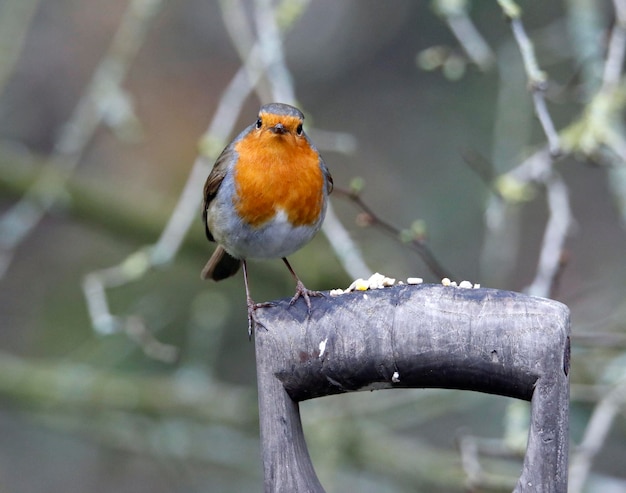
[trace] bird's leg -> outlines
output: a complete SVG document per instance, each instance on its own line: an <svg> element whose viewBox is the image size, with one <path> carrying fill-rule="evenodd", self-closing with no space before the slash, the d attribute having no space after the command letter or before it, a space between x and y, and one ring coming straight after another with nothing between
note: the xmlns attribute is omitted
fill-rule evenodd
<svg viewBox="0 0 626 493"><path fill-rule="evenodd" d="M253 326L257 328L261 328L267 330L264 324L259 321L256 315L256 309L261 308L275 306L275 303L270 302L256 303L251 298L248 284L247 265L245 260L242 260L244 279L246 294L248 317L248 331L249 339L251 339L252 331Z"/></svg>
<svg viewBox="0 0 626 493"><path fill-rule="evenodd" d="M293 297L290 302L290 306L296 302L299 297L303 297L307 305L308 311L309 316L311 312L311 305L310 296L325 296L322 292L310 290L303 285L302 281L298 277L286 258L284 256L282 259L292 275L296 282L296 291Z"/></svg>

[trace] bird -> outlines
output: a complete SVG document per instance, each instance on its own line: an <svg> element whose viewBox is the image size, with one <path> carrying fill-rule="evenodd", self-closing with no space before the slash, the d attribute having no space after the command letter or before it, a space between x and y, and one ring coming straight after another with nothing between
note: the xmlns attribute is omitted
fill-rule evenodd
<svg viewBox="0 0 626 493"><path fill-rule="evenodd" d="M255 303L250 296L247 260L281 258L296 282L296 291L288 306L293 305L300 297L304 298L310 316L312 296L324 296L322 292L309 290L297 276L286 257L306 245L320 229L326 213L328 198L333 188L333 179L321 155L303 129L304 114L297 108L287 104L275 102L261 106L256 121L243 130L220 154L206 180L203 191L204 200L202 214L206 235L209 241L217 243L217 247L201 272L201 278L219 281L235 275L242 265L248 313L248 334L251 339L252 328L265 328L256 316L256 310L275 305L271 302Z"/></svg>

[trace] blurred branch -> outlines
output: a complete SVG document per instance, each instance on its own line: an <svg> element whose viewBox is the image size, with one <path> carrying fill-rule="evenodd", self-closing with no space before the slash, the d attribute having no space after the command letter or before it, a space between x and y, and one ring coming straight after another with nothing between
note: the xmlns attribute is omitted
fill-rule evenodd
<svg viewBox="0 0 626 493"><path fill-rule="evenodd" d="M626 381L620 381L609 392L605 394L595 408L587 425L582 441L579 446L575 448L571 461L569 479L569 493L582 493L594 459L603 446L606 440L615 418L626 402Z"/></svg>
<svg viewBox="0 0 626 493"><path fill-rule="evenodd" d="M602 81L602 90L607 91L615 90L619 84L622 72L626 50L626 1L622 0L613 0L613 4L616 16L616 20L611 33L604 68Z"/></svg>
<svg viewBox="0 0 626 493"><path fill-rule="evenodd" d="M434 0L433 5L434 11L443 18L471 61L484 71L488 70L493 64L495 59L495 55L481 34L477 29L468 14L469 4L469 0Z"/></svg>
<svg viewBox="0 0 626 493"><path fill-rule="evenodd" d="M159 10L161 0L132 0L107 51L95 71L90 83L81 97L73 113L63 129L55 144L53 153L38 179L17 203L12 206L0 219L0 277L2 277L11 260L14 251L38 224L46 213L56 204L65 197L65 186L68 179L78 165L82 155L100 123L107 120L111 123L122 123L118 114L114 119L111 113L112 105L119 107L120 100L129 101L121 86L133 62L146 35L149 24Z"/></svg>
<svg viewBox="0 0 626 493"><path fill-rule="evenodd" d="M281 40L262 38L251 46L242 65L225 90L208 129L200 140L200 151L172 214L156 243L134 252L116 266L92 272L85 277L83 288L93 326L99 333L109 333L120 330L127 331L131 327L128 322L135 319L113 316L109 309L106 293L107 289L120 286L139 279L155 266L170 262L177 253L184 238L196 217L196 213L202 198L201 187L215 160L225 146L245 100L261 79L271 68L271 81L275 99L293 103L292 85L283 58ZM341 227L334 235L336 248L344 255L349 254L352 262L348 264L353 270L363 272L363 266L358 263L360 256L346 233L341 237ZM242 27L243 19L240 2L223 0L224 15L236 15L236 22L226 24L233 30L233 25ZM275 19L277 12L272 10L258 15L270 15L272 26L265 26L276 38L280 34ZM242 32L241 39L231 32L238 39L245 40L235 43L240 53L244 53L252 37ZM303 12L303 7L289 16L287 21L280 27L284 30L290 28ZM150 350L142 345L143 351L150 352L159 347L156 340L148 336L147 329L142 340L149 344ZM275 59L268 61L264 50L279 49ZM330 206L325 223L333 225L333 215ZM283 66L285 70L277 70L277 65ZM282 3L278 8L287 8ZM263 22L271 22L264 17Z"/></svg>
<svg viewBox="0 0 626 493"><path fill-rule="evenodd" d="M521 9L513 0L497 0L510 23L512 31L521 53L528 82L532 95L535 112L541 124L548 142L546 147L538 151L517 167L498 178L496 182L496 188L502 201L492 200L490 207L492 216L495 208L501 211L508 203L519 203L527 200L533 196L532 191L533 184L542 184L547 192L548 209L550 216L545 228L539 261L535 278L527 289L529 293L546 297L553 294L563 269L563 248L572 220L572 216L566 184L553 168L553 159L561 153L561 143L546 105L545 96L547 85L547 76L539 67L532 42L527 35L521 19Z"/></svg>
<svg viewBox="0 0 626 493"><path fill-rule="evenodd" d="M453 452L439 449L415 438L398 435L390 435L382 428L375 423L371 423L367 426L360 427L351 444L353 453L357 454L357 461L369 470L394 478L403 478L415 492L417 488L427 492L433 488L438 489L458 488L463 485L463 473L459 465L458 455Z"/></svg>
<svg viewBox="0 0 626 493"><path fill-rule="evenodd" d="M177 253L192 223L197 217L197 212L202 198L201 189L203 181L208 174L214 161L225 145L225 141L235 124L237 115L250 91L255 80L249 80L248 66L244 66L238 71L225 91L208 129L200 140L200 153L196 159L176 205L156 243L138 250L129 255L116 266L91 272L84 277L83 288L92 324L97 333L108 334L119 330L128 331L130 318L113 316L109 310L106 294L107 289L121 286L141 278L154 267L170 262ZM255 75L261 75L258 70Z"/></svg>
<svg viewBox="0 0 626 493"><path fill-rule="evenodd" d="M229 384L225 385L194 373L187 374L183 371L168 377L149 377L113 372L109 369L101 371L84 364L34 362L0 352L0 396L16 403L38 408L63 410L68 409L90 411L98 410L119 411L191 418L207 422L216 422L238 426L254 424L258 418L254 392Z"/></svg>
<svg viewBox="0 0 626 493"><path fill-rule="evenodd" d="M121 286L141 278L154 267L170 262L178 252L183 240L192 224L197 218L197 212L202 199L202 185L214 162L226 144L228 137L233 129L244 102L263 74L263 67L258 63L260 46L256 43L252 48L249 55L224 91L208 128L200 140L200 150L175 207L157 241L154 245L142 248L131 254L116 266L94 271L86 275L83 284L83 289L93 327L99 333L108 334L119 330L127 332L132 326L133 317L122 317L114 316L109 309L106 293L107 289ZM142 346L148 354L147 348Z"/></svg>
<svg viewBox="0 0 626 493"><path fill-rule="evenodd" d="M521 10L513 0L497 0L502 8L505 15L510 22L512 31L521 53L528 79L529 87L532 93L535 112L541 124L548 141L550 153L553 157L560 154L561 148L558 135L551 117L546 107L545 92L548 86L547 76L539 67L536 57L533 44L527 35L523 24L521 20Z"/></svg>
<svg viewBox="0 0 626 493"><path fill-rule="evenodd" d="M261 54L271 86L273 100L297 105L292 79L286 63L285 57L276 14L271 8L272 0L255 0L255 16L257 32L261 46ZM335 213L331 201L327 207L325 220L322 229L327 239L345 270L354 278L370 275L372 271L366 264L358 247L351 239L347 231L341 223ZM279 7L287 8L289 1L279 5Z"/></svg>
<svg viewBox="0 0 626 493"><path fill-rule="evenodd" d="M22 50L26 36L29 31L30 25L41 0L5 0L0 7L0 94L3 93L7 83L14 72Z"/></svg>
<svg viewBox="0 0 626 493"><path fill-rule="evenodd" d="M603 74L605 45L603 42L606 26L609 22L607 9L599 7L597 0L565 0L567 25L571 48L582 80L581 90L583 97L588 98L597 91L602 83L601 78Z"/></svg>
<svg viewBox="0 0 626 493"><path fill-rule="evenodd" d="M537 270L534 280L526 289L528 293L546 297L554 296L556 284L562 273L564 245L573 220L569 199L568 187L558 173L554 172L544 182L547 193L547 202L549 213L549 218L545 228Z"/></svg>
<svg viewBox="0 0 626 493"><path fill-rule="evenodd" d="M73 413L67 415L38 413L30 416L37 422L42 423L49 428L90 438L96 442L109 448L141 455L145 458L155 462L161 474L167 476L169 472L176 478L188 471L191 463L229 469L241 479L245 479L248 484L235 491L254 491L259 482L258 473L258 438L237 426L232 426L167 416L148 416L120 411L104 411L89 415Z"/></svg>
<svg viewBox="0 0 626 493"><path fill-rule="evenodd" d="M278 26L277 17L278 10L283 4L274 10L274 0L254 0L254 16L257 36L261 49L261 53L266 75L269 81L273 100L297 106L293 81L287 66L284 53L281 33Z"/></svg>
<svg viewBox="0 0 626 493"><path fill-rule="evenodd" d="M88 179L83 176L71 175L65 185L67 207L65 211L73 215L77 220L105 228L116 235L125 236L133 241L144 242L158 236L171 211L170 201L147 190L142 191L142 200L125 192L119 183L113 182L102 183L101 178L97 181ZM7 197L20 197L30 188L40 175L41 167L46 165L46 158L40 155L12 150L8 145L0 144L0 190ZM206 251L206 239L198 233L187 238L185 245L197 253Z"/></svg>
<svg viewBox="0 0 626 493"><path fill-rule="evenodd" d="M545 228L536 274L534 279L526 289L529 294L546 297L553 295L554 288L562 271L564 244L573 221L567 186L558 173L553 169L551 153L547 147L538 151L528 158L517 167L497 179L496 186L500 197L509 203L521 203L533 197L533 187L538 184L546 188L549 218Z"/></svg>
<svg viewBox="0 0 626 493"><path fill-rule="evenodd" d="M515 454L508 448L503 440L493 439L488 439L463 434L456 440L461 457L461 463L466 476L465 484L470 491L486 489L490 491L511 491L515 486L515 479L510 476L488 472L483 467L480 460L480 456L484 455L501 458L517 458L519 463L523 457L523 451L520 455Z"/></svg>
<svg viewBox="0 0 626 493"><path fill-rule="evenodd" d="M626 6L624 0L613 0L616 20L611 33L603 69L601 84L584 109L580 117L561 132L564 150L574 155L578 154L591 161L609 164L609 184L621 215L622 221L626 223L626 139L624 135L623 111L626 106L626 90L624 86L622 74L626 49Z"/></svg>

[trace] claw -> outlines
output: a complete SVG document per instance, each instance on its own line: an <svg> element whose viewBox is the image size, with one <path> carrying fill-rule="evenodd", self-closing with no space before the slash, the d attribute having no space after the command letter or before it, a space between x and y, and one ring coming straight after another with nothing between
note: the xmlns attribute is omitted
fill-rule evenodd
<svg viewBox="0 0 626 493"><path fill-rule="evenodd" d="M322 292L310 290L304 286L304 285L298 278L296 285L296 291L289 304L291 307L301 296L305 300L308 310L308 315L310 315L312 308L310 298L311 296L316 297L320 296L325 297L325 296Z"/></svg>
<svg viewBox="0 0 626 493"><path fill-rule="evenodd" d="M249 299L247 300L248 314L248 332L249 340L251 340L253 327L257 329L262 329L266 331L268 330L263 323L259 321L256 315L256 309L263 308L275 306L275 303L271 302L256 303Z"/></svg>

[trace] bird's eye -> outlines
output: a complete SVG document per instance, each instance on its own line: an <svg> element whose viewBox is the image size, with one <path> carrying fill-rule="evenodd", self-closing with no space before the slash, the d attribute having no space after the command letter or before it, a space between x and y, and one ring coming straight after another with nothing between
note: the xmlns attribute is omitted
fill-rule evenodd
<svg viewBox="0 0 626 493"><path fill-rule="evenodd" d="M297 135L300 136L301 136L303 132L303 128L302 124L299 124L296 130Z"/></svg>
<svg viewBox="0 0 626 493"><path fill-rule="evenodd" d="M260 117L256 122L256 125L255 125L257 129L260 129L262 126L262 121Z"/></svg>

